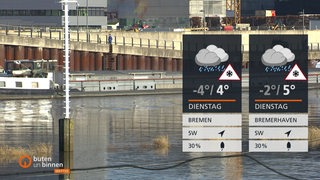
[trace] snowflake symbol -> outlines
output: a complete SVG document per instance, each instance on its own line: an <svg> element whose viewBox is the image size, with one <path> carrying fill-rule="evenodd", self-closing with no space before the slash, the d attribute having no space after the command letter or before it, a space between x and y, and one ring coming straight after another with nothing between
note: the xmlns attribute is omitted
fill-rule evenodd
<svg viewBox="0 0 320 180"><path fill-rule="evenodd" d="M294 72L293 70L293 75L294 77L298 77L299 75L299 73L296 69Z"/></svg>
<svg viewBox="0 0 320 180"><path fill-rule="evenodd" d="M226 72L226 74L229 78L230 77L233 75L233 72L229 70L229 71Z"/></svg>

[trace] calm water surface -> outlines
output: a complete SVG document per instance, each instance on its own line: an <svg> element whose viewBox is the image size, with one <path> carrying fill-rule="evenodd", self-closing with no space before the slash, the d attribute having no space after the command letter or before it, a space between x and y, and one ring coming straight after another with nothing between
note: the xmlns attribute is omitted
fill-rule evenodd
<svg viewBox="0 0 320 180"><path fill-rule="evenodd" d="M158 168L172 165L182 161L196 157L212 155L231 155L218 153L182 153L182 95L163 95L108 97L90 98L71 98L71 116L75 121L75 130L73 164L73 168L85 168L127 164ZM247 157L235 157L233 158L209 158L196 160L174 168L158 171L154 171L132 168L119 168L101 169L90 171L77 171L72 174L72 179L199 179L288 179L269 170ZM24 100L4 101L0 104L0 144L6 144L12 146L25 146L40 143L49 143L53 145L52 161L59 162L58 145L58 119L64 117L63 99ZM309 149L309 153L248 153L262 163L282 173L300 179L320 179L320 148L316 146ZM320 126L320 90L309 90L309 125ZM243 94L243 148L244 152L248 152L248 121L248 94ZM18 172L41 170L49 169L30 168L24 171L16 162L8 162L0 161L0 174ZM168 136L170 144L169 150L155 150L152 146L153 140L159 136ZM40 175L1 177L0 179L56 179L63 178L56 175Z"/></svg>

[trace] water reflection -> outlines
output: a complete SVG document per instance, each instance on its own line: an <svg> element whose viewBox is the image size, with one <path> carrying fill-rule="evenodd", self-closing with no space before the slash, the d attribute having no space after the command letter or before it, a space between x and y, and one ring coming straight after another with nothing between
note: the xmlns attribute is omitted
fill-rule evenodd
<svg viewBox="0 0 320 180"><path fill-rule="evenodd" d="M231 158L227 158L222 161L223 166L224 168L223 179L237 180L242 179L243 173L243 157L235 157ZM223 153L224 156L240 154L241 153Z"/></svg>
<svg viewBox="0 0 320 180"><path fill-rule="evenodd" d="M75 161L74 163L76 167L88 167L106 165L133 164L148 167L159 167L159 164L166 164L203 155L210 155L210 153L182 153L181 142L182 135L181 106L181 96L139 96L137 97L97 98L78 99L72 103L79 104L77 113L75 112L75 118L78 123L76 126L78 133L75 137L75 144L83 148L75 153ZM108 169L107 172L90 174L90 178L112 179L114 176L117 179L145 178L162 179L164 176L166 179L189 178L193 179L206 178L227 178L242 177L242 157L230 159L197 160L180 168L170 169L163 171L148 171L136 169ZM161 135L168 136L170 144L169 151L162 153L152 147L153 139ZM76 173L75 178L85 179L84 173ZM105 151L102 157L94 152L103 151L103 147ZM80 155L86 154L85 158ZM213 170L208 172L208 168Z"/></svg>
<svg viewBox="0 0 320 180"><path fill-rule="evenodd" d="M71 116L75 122L75 127L73 168L99 167L112 165L131 164L157 168L177 163L192 158L209 155L230 155L226 153L183 153L181 145L182 133L182 123L181 119L182 107L182 100L181 95L152 95L148 96L135 96L88 98L71 98ZM103 169L92 171L78 171L73 174L75 180L82 179L243 179L282 179L284 178L270 171L245 157L235 157L231 158L221 158L215 159L211 158L196 160L178 167L161 171L152 171L130 168ZM58 153L57 141L58 137L58 119L63 117L63 100L59 99L49 100L9 101L3 101L0 106L0 143L15 145L37 142L50 142L55 145L54 152ZM316 148L307 153L251 153L251 155L268 165L282 172L299 178L314 179L320 176L318 169L320 165L320 150ZM319 90L309 91L309 124L314 125L319 125L320 108L319 103ZM248 113L247 94L243 94L243 134L243 150L247 152L248 126ZM170 147L167 152L162 153L153 148L152 144L154 139L160 135L168 136ZM10 171L10 168L4 170Z"/></svg>
<svg viewBox="0 0 320 180"><path fill-rule="evenodd" d="M48 142L49 138L51 141L53 130L53 119L51 111L52 107L51 100L47 100L43 100L21 101L20 100L12 101L3 101L0 105L0 140L0 144L21 145L25 145L27 141L31 143L44 142Z"/></svg>

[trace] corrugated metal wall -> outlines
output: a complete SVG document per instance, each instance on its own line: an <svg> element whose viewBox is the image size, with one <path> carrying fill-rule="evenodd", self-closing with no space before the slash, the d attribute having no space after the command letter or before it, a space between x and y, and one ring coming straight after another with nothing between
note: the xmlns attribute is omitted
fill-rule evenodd
<svg viewBox="0 0 320 180"><path fill-rule="evenodd" d="M226 0L204 0L204 4L205 16L208 17L225 17L226 15Z"/></svg>

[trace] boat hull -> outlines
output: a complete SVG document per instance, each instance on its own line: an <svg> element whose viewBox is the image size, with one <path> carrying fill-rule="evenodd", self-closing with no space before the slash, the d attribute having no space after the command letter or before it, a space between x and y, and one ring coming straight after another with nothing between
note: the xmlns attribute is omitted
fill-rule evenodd
<svg viewBox="0 0 320 180"><path fill-rule="evenodd" d="M30 95L52 95L56 94L56 90L52 89L4 89L0 88L0 94L3 95L23 95L21 96Z"/></svg>

